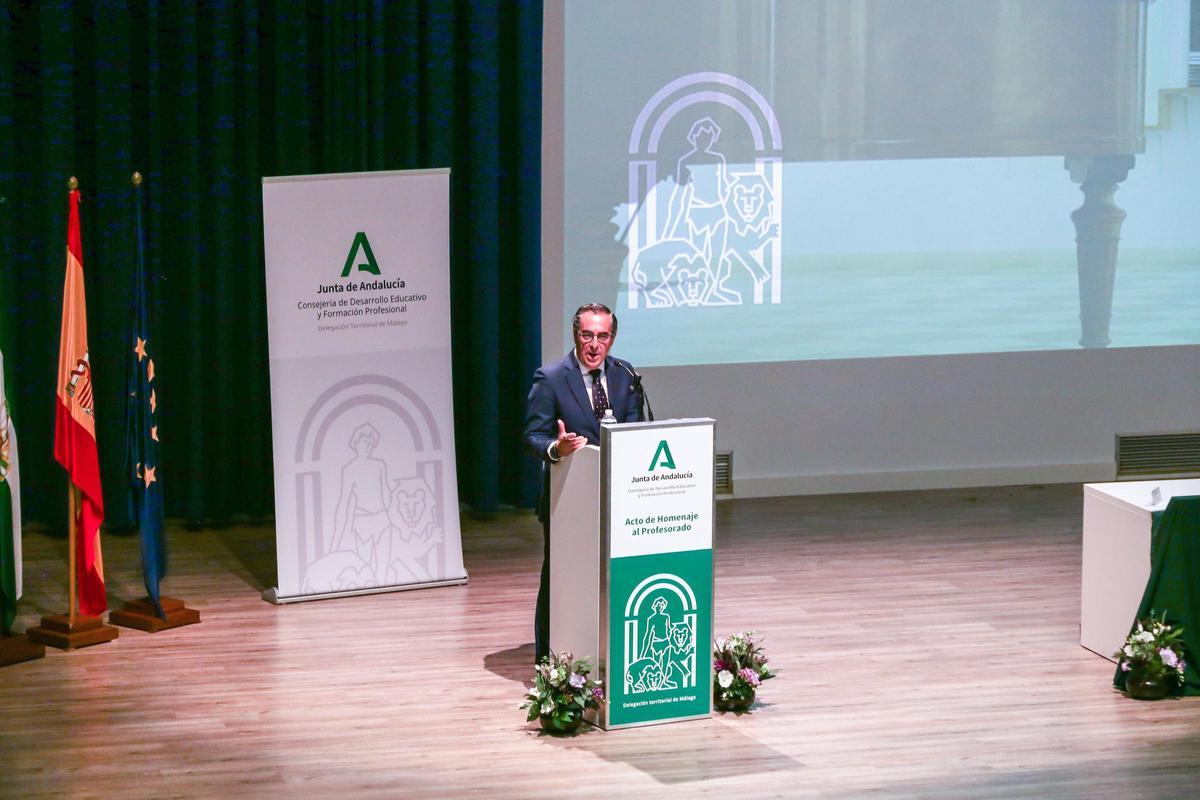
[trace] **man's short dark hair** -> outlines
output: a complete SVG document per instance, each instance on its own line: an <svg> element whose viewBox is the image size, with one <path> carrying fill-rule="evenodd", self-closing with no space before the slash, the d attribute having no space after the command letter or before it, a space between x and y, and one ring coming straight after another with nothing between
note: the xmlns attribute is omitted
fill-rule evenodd
<svg viewBox="0 0 1200 800"><path fill-rule="evenodd" d="M617 317L606 305L598 303L589 303L581 306L577 310L574 315L572 325L573 333L573 337L577 336L579 332L581 323L581 316L585 313L601 313L609 315L612 320L611 332L614 339L617 333L618 322Z"/></svg>

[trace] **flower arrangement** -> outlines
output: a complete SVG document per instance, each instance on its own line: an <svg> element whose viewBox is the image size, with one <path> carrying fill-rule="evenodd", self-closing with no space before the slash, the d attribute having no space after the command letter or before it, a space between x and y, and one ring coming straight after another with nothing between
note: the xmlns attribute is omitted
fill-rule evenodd
<svg viewBox="0 0 1200 800"><path fill-rule="evenodd" d="M1161 616L1138 620L1134 629L1129 635L1124 646L1113 655L1119 662L1119 669L1126 674L1126 688L1133 693L1130 683L1161 683L1168 686L1183 681L1186 667L1183 644L1180 640L1184 631L1166 624L1164 611Z"/></svg>
<svg viewBox="0 0 1200 800"><path fill-rule="evenodd" d="M558 653L551 651L550 656L542 658L535 668L534 687L527 692L520 708L527 711L527 721L540 720L544 729L553 732L571 732L579 726L586 708L599 708L606 698L601 682L588 677L592 667L586 658L575 659L570 651Z"/></svg>
<svg viewBox="0 0 1200 800"><path fill-rule="evenodd" d="M755 639L755 631L734 634L715 640L713 658L713 702L720 709L744 710L753 703L756 691L763 681L776 676L767 664L768 660L760 645Z"/></svg>

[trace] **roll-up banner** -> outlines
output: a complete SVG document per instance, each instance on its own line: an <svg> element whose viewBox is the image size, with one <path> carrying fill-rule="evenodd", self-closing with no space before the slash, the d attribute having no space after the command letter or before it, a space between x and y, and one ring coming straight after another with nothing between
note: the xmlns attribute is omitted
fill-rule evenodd
<svg viewBox="0 0 1200 800"><path fill-rule="evenodd" d="M449 169L263 178L263 204L274 462L278 586L263 592L264 599L278 603L466 582L459 527L453 422L449 276Z"/></svg>

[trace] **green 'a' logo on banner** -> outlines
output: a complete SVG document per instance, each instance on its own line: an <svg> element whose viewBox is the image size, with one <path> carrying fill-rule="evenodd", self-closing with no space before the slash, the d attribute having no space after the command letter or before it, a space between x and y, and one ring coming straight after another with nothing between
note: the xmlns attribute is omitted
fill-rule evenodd
<svg viewBox="0 0 1200 800"><path fill-rule="evenodd" d="M345 262L341 277L348 277L353 267L359 271L363 271L379 276L381 272L374 256L365 232L357 232ZM360 248L366 260L355 267L356 256Z"/></svg>
<svg viewBox="0 0 1200 800"><path fill-rule="evenodd" d="M649 467L648 471L654 471L657 466L661 465L669 469L676 469L676 465L666 440L661 440L656 450Z"/></svg>

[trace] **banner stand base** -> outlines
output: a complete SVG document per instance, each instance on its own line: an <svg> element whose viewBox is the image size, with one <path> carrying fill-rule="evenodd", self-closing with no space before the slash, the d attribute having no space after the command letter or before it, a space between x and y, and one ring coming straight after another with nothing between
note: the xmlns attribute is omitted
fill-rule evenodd
<svg viewBox="0 0 1200 800"><path fill-rule="evenodd" d="M159 631L201 622L199 611L185 607L183 600L163 596L159 598L166 619L158 617L152 602L149 597L125 602L121 609L110 612L108 621L113 624L154 633Z"/></svg>
<svg viewBox="0 0 1200 800"><path fill-rule="evenodd" d="M45 646L30 641L27 635L22 635L9 636L0 638L0 667L45 657Z"/></svg>
<svg viewBox="0 0 1200 800"><path fill-rule="evenodd" d="M40 626L27 630L27 636L33 642L68 650L105 643L118 638L119 632L117 628L106 624L97 616L77 616L72 626L68 613L43 617Z"/></svg>
<svg viewBox="0 0 1200 800"><path fill-rule="evenodd" d="M288 596L284 597L278 596L278 587L272 587L263 591L261 595L262 599L275 605L281 605L307 601L328 599L394 592L459 585L466 585L469 581L469 576L465 574L460 578L450 579L439 581L397 585L328 593Z"/></svg>

